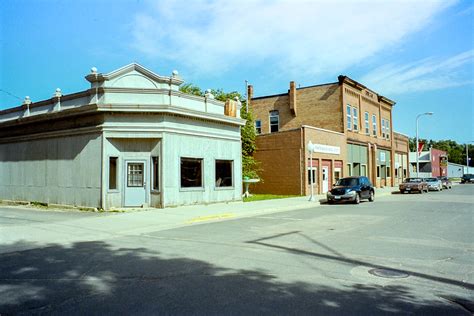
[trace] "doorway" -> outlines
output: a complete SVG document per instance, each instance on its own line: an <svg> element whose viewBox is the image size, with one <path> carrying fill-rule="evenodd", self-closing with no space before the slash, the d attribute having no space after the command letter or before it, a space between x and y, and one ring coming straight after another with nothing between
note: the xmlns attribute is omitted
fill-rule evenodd
<svg viewBox="0 0 474 316"><path fill-rule="evenodd" d="M322 193L324 193L328 192L329 184L329 179L328 177L329 173L329 169L327 166L323 166L322 169Z"/></svg>
<svg viewBox="0 0 474 316"><path fill-rule="evenodd" d="M131 161L125 161L125 179L124 183L125 187L124 192L124 206L141 206L147 203L146 184L147 184L146 161L129 160Z"/></svg>

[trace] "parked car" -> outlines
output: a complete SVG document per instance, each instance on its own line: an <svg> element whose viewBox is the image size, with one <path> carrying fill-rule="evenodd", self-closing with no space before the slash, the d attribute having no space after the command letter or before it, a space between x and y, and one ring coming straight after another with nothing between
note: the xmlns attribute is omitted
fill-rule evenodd
<svg viewBox="0 0 474 316"><path fill-rule="evenodd" d="M441 180L438 180L440 179L433 177L429 177L431 178L425 178L426 183L427 181L428 186L428 190L433 191L441 191L443 190L443 186Z"/></svg>
<svg viewBox="0 0 474 316"><path fill-rule="evenodd" d="M327 194L327 200L329 204L333 204L335 202L340 202L349 201L354 203L359 204L362 199L367 199L371 202L373 202L375 197L375 190L373 186L367 177L363 176L353 176L339 179L331 190Z"/></svg>
<svg viewBox="0 0 474 316"><path fill-rule="evenodd" d="M428 185L424 179L419 177L417 178L409 178L405 179L405 181L399 185L399 189L402 194L406 192L410 193L411 192L415 191L420 193L427 192L428 192Z"/></svg>
<svg viewBox="0 0 474 316"><path fill-rule="evenodd" d="M474 183L474 174L464 174L461 179L461 183Z"/></svg>
<svg viewBox="0 0 474 316"><path fill-rule="evenodd" d="M445 176L438 176L437 178L441 181L443 188L450 189L452 188L452 182Z"/></svg>

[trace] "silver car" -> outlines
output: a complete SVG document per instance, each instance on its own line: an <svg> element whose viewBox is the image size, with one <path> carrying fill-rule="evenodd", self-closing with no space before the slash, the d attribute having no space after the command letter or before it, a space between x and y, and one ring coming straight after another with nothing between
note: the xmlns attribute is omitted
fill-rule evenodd
<svg viewBox="0 0 474 316"><path fill-rule="evenodd" d="M443 190L443 186L441 180L433 177L431 178L425 178L426 183L427 181L428 186L428 190L433 191L441 191Z"/></svg>

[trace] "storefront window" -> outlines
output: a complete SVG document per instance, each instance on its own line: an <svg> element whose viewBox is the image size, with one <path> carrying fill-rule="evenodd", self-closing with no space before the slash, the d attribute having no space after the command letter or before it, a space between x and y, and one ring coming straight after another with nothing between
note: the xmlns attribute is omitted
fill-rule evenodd
<svg viewBox="0 0 474 316"><path fill-rule="evenodd" d="M181 173L181 188L203 187L202 174L202 163L203 159L197 158L181 158L181 165L180 169Z"/></svg>
<svg viewBox="0 0 474 316"><path fill-rule="evenodd" d="M117 162L118 158L116 157L109 157L109 189L112 190L116 190L117 188Z"/></svg>
<svg viewBox="0 0 474 316"><path fill-rule="evenodd" d="M159 189L159 160L157 156L153 156L155 157L152 157L152 190L158 191Z"/></svg>
<svg viewBox="0 0 474 316"><path fill-rule="evenodd" d="M233 185L233 161L231 160L216 160L215 165L215 181L216 187L232 187Z"/></svg>

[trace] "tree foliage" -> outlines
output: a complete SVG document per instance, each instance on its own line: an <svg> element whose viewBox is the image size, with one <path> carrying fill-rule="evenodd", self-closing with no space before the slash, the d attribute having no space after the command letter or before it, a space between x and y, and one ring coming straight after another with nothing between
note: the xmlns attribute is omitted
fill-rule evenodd
<svg viewBox="0 0 474 316"><path fill-rule="evenodd" d="M260 165L253 157L256 147L255 143L256 135L253 116L250 110L247 113L245 101L242 101L242 96L238 91L225 92L221 89L211 89L211 92L216 100L224 102L229 99L234 100L236 97L243 102L240 114L242 119L246 119L246 123L241 130L242 152L242 176L250 178L260 178L259 173L261 170ZM191 83L181 85L180 90L181 92L198 96L204 96L206 92Z"/></svg>
<svg viewBox="0 0 474 316"><path fill-rule="evenodd" d="M442 140L438 141L423 139L419 139L419 142L424 142L424 150L429 150L430 147L441 150L447 152L448 156L448 161L459 164L466 165L466 144L459 144L455 141L451 140ZM474 166L473 159L474 161L474 146L470 145L468 150L469 152L470 161L469 165ZM416 151L416 138L410 138L410 151Z"/></svg>

